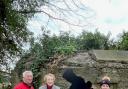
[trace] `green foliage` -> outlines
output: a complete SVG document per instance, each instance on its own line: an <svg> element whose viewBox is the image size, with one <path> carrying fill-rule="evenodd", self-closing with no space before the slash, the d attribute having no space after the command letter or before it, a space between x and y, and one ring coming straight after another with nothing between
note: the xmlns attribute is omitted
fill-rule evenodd
<svg viewBox="0 0 128 89"><path fill-rule="evenodd" d="M70 33L66 32L61 32L59 36L53 35L54 36L50 36L49 32L48 32L44 30L43 29L43 34L41 38L40 37L40 42L42 46L42 49L44 53L44 57L47 58L48 58L59 52L60 53L62 53L67 54L65 53L69 54L72 53L71 54L74 52L71 52L77 50L76 49L75 37L74 39L71 35L70 37Z"/></svg>
<svg viewBox="0 0 128 89"><path fill-rule="evenodd" d="M124 50L128 50L128 32L123 32L118 42L118 49Z"/></svg>
<svg viewBox="0 0 128 89"><path fill-rule="evenodd" d="M66 55L70 55L77 51L76 47L77 49L76 41L75 37L70 34L70 32L61 32L59 36L58 37L59 40L58 41L59 45L55 47L54 48L54 52L57 53Z"/></svg>
<svg viewBox="0 0 128 89"><path fill-rule="evenodd" d="M24 70L28 69L25 67L26 60L28 60L31 55L30 53L27 53L23 55L22 56L21 58L16 65L15 70L17 74L19 79L22 80L22 72L23 74Z"/></svg>
<svg viewBox="0 0 128 89"><path fill-rule="evenodd" d="M79 39L81 44L78 45L83 45L79 47L83 47L80 49L108 49L109 47L109 35L106 36L102 34L96 30L95 33L83 31L82 33L83 34L79 36Z"/></svg>
<svg viewBox="0 0 128 89"><path fill-rule="evenodd" d="M12 57L21 55L22 51L23 44L29 41L29 38L31 38L32 33L27 29L26 24L27 26L27 21L39 10L42 5L44 5L44 0L0 0L0 61L4 61L6 63L0 62L0 65L6 64L7 66L8 64L6 59L16 59Z"/></svg>
<svg viewBox="0 0 128 89"><path fill-rule="evenodd" d="M41 80L41 76L40 71L41 73L41 68L44 68L41 66L44 66L45 61L42 59L36 59L36 61L35 59L30 67L31 71L32 70L34 78L33 77L33 82L35 89L38 89L42 81Z"/></svg>
<svg viewBox="0 0 128 89"><path fill-rule="evenodd" d="M42 47L42 49L44 53L44 55L43 53L44 57L48 58L53 55L53 52L52 51L56 43L53 42L54 38L52 41L52 39L49 35L49 33L44 31L42 37L41 36L40 40Z"/></svg>
<svg viewBox="0 0 128 89"><path fill-rule="evenodd" d="M0 83L4 82L3 81L3 75L0 74Z"/></svg>
<svg viewBox="0 0 128 89"><path fill-rule="evenodd" d="M55 53L67 55L70 55L76 52L77 51L75 47L71 45L67 45L60 47L56 47L55 49Z"/></svg>
<svg viewBox="0 0 128 89"><path fill-rule="evenodd" d="M11 61L14 56L18 56L20 55L22 51L22 47L24 43L28 41L30 37L29 37L31 33L26 27L27 18L26 16L22 14L17 12L18 11L14 11L13 1L11 0L1 0L0 3L0 62L1 60L0 65L8 65L7 60L7 59ZM18 4L17 2L16 4ZM16 9L18 9L17 7Z"/></svg>

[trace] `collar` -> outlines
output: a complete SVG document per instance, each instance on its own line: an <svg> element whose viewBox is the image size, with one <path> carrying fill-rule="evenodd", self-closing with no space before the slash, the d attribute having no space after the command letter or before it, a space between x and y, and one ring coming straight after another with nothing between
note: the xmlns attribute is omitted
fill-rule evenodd
<svg viewBox="0 0 128 89"><path fill-rule="evenodd" d="M53 86L54 85L50 86L47 84L46 83L47 89L52 89Z"/></svg>

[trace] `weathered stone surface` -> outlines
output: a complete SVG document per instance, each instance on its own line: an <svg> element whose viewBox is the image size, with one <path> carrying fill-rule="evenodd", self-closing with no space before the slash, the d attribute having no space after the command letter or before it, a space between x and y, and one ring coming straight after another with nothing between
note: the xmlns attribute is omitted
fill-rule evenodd
<svg viewBox="0 0 128 89"><path fill-rule="evenodd" d="M121 62L120 61L128 62L128 51L124 51L114 50L93 50L94 55L95 55L97 60L101 60L110 61L114 61L119 62L117 61Z"/></svg>
<svg viewBox="0 0 128 89"><path fill-rule="evenodd" d="M128 79L128 51L122 51L102 50L93 50L95 51L79 53L73 57L69 58L65 60L60 63L62 65L59 68L60 71L57 73L61 76L57 78L57 84L61 86L62 88L63 89L68 89L70 85L69 83L62 78L63 71L65 67L72 68L75 73L79 76L80 76L86 80L84 81L86 81L90 80L93 84L94 89L99 89L99 83L102 77L106 75L110 77L111 81L111 89L128 89L128 83L127 85Z"/></svg>

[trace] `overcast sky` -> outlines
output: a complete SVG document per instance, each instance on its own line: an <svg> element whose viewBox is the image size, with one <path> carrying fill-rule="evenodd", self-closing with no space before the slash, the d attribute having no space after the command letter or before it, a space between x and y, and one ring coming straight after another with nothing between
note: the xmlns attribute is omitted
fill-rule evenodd
<svg viewBox="0 0 128 89"><path fill-rule="evenodd" d="M74 7L77 5L73 5L71 1L73 0L65 0L67 1L70 8L75 9L73 8L77 9L77 13L86 17L82 17L84 18L71 14L72 15L67 15L67 17L62 16L65 20L71 22L69 23L78 24L78 23L82 26L82 24L84 27L75 26L70 25L70 26L66 23L62 21L58 21L52 20L47 23L48 20L48 16L47 15L42 13L34 15L36 16L28 22L28 28L32 30L35 34L36 35L40 34L41 32L40 33L41 26L46 26L46 24L48 24L47 27L47 29L51 30L51 32L58 34L60 30L61 31L69 31L69 30L74 34L79 34L83 29L86 30L94 32L96 28L102 33L106 34L109 32L111 32L112 36L110 37L114 38L118 36L117 35L123 31L123 30L128 31L128 0L74 0L77 4L79 8ZM42 9L48 12L54 16L58 16L59 12L54 13L47 7L42 7ZM64 3L59 3L58 6L64 7L65 9ZM69 20L65 19L67 18L71 20ZM88 26L85 26L83 25L87 25ZM55 4L57 5L57 3ZM66 12L65 14L67 14ZM78 2L79 1L81 2Z"/></svg>
<svg viewBox="0 0 128 89"><path fill-rule="evenodd" d="M100 32L104 32L104 30L108 31L112 31L111 32L114 37L119 33L122 32L123 29L127 31L128 31L128 4L127 6L128 0L85 0L88 2L84 2L84 0L80 0L82 1L88 5L96 11L96 21L95 25L98 27L100 28L98 29L103 30Z"/></svg>

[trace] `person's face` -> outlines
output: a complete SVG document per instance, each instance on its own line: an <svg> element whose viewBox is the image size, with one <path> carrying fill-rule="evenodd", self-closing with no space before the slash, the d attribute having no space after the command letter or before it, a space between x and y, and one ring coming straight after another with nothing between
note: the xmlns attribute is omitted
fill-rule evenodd
<svg viewBox="0 0 128 89"><path fill-rule="evenodd" d="M23 78L24 82L28 84L31 84L33 79L33 78L32 74L28 74L30 73L26 74Z"/></svg>
<svg viewBox="0 0 128 89"><path fill-rule="evenodd" d="M101 87L101 89L110 89L109 85L105 84L104 83Z"/></svg>
<svg viewBox="0 0 128 89"><path fill-rule="evenodd" d="M46 81L47 85L52 86L54 83L54 78L51 76L47 76Z"/></svg>

